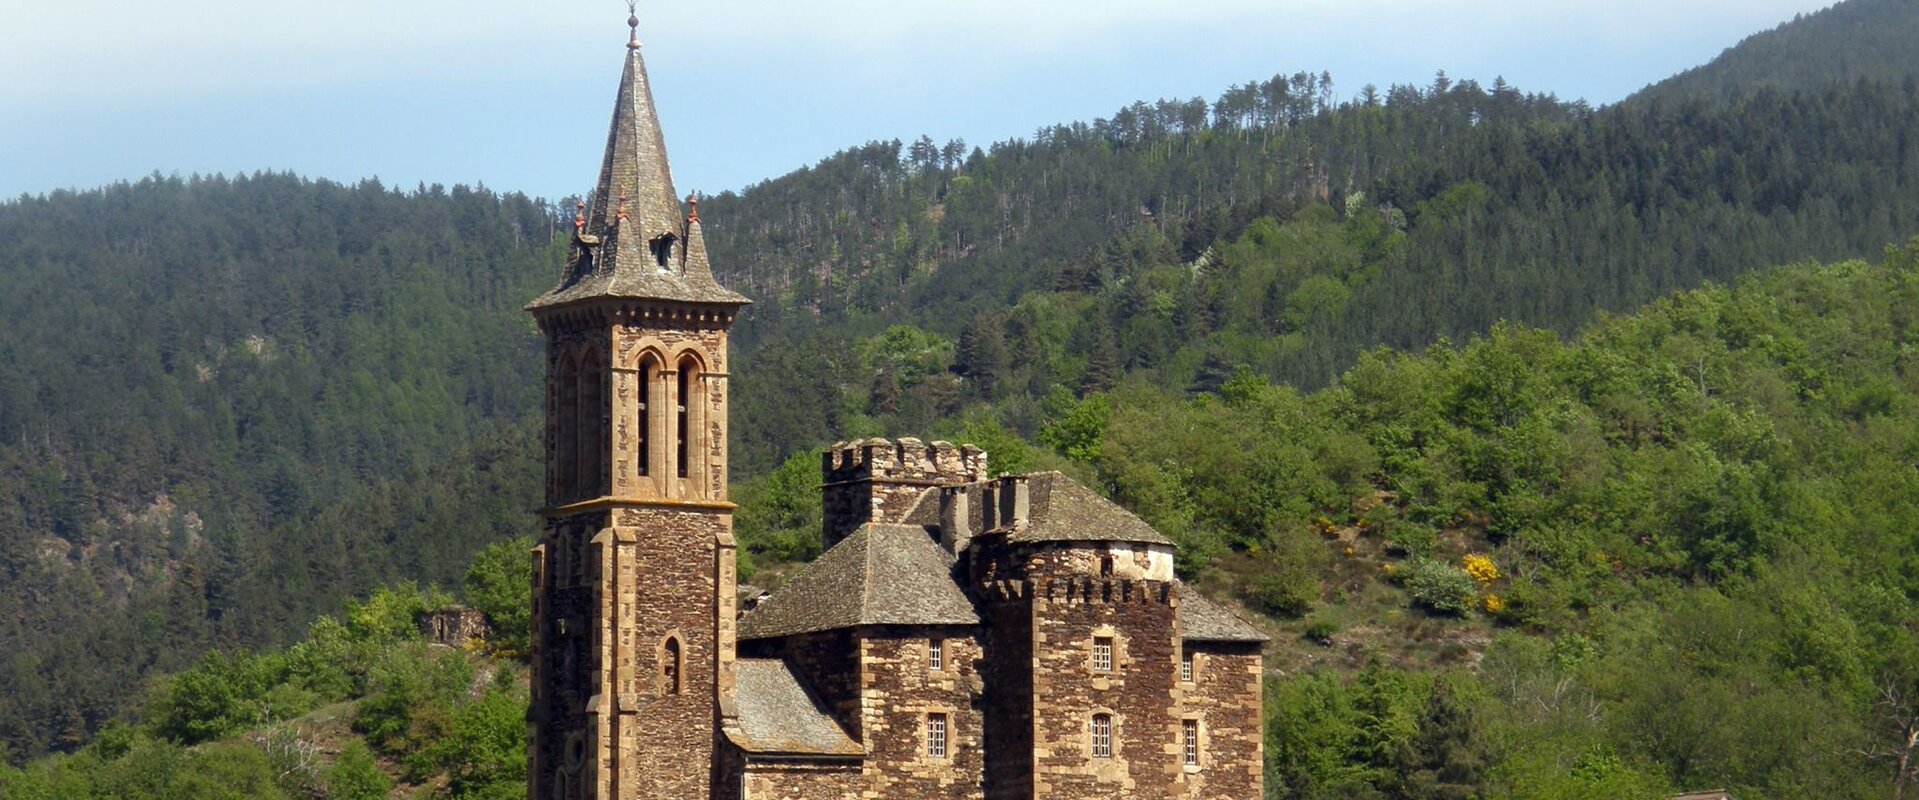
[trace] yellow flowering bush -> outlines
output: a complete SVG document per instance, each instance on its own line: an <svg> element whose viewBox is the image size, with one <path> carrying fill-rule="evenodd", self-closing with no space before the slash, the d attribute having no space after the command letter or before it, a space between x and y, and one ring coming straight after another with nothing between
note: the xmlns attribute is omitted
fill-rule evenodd
<svg viewBox="0 0 1919 800"><path fill-rule="evenodd" d="M1495 563L1489 557L1476 553L1465 556L1462 561L1462 567L1479 585L1488 585L1499 579L1500 573Z"/></svg>
<svg viewBox="0 0 1919 800"><path fill-rule="evenodd" d="M1496 594L1487 594L1482 601L1482 606L1486 613L1493 615L1498 615L1503 613L1507 607L1505 601Z"/></svg>

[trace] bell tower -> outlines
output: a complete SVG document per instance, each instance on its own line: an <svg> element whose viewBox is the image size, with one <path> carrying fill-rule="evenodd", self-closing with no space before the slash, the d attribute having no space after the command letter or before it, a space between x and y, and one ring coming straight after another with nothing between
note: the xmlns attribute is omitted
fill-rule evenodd
<svg viewBox="0 0 1919 800"><path fill-rule="evenodd" d="M596 191L576 210L574 243L557 285L528 305L546 339L546 505L534 565L529 774L530 800L586 800L711 796L722 715L730 714L735 643L735 554L727 489L727 335L746 298L717 285L708 262L695 200L685 209L677 199L637 34L638 19L630 17L631 36Z"/></svg>

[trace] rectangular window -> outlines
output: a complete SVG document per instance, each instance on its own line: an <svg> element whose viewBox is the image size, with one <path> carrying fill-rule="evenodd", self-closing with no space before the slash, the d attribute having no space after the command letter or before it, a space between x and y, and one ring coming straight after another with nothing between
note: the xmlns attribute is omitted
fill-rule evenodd
<svg viewBox="0 0 1919 800"><path fill-rule="evenodd" d="M947 754L947 734L948 716L944 713L929 713L927 719L927 753L930 758L945 758Z"/></svg>
<svg viewBox="0 0 1919 800"><path fill-rule="evenodd" d="M1199 724L1197 720L1188 719L1182 721L1182 741L1184 757L1184 763L1189 766L1199 766Z"/></svg>
<svg viewBox="0 0 1919 800"><path fill-rule="evenodd" d="M1095 714L1092 719L1091 728L1091 747L1093 757L1103 759L1112 757L1112 741L1113 735L1111 714Z"/></svg>
<svg viewBox="0 0 1919 800"><path fill-rule="evenodd" d="M1195 658L1193 652L1182 647L1180 662L1180 680L1185 683L1194 683L1195 667Z"/></svg>
<svg viewBox="0 0 1919 800"><path fill-rule="evenodd" d="M1113 671L1113 637L1095 637L1093 641L1092 667L1095 671L1108 672Z"/></svg>
<svg viewBox="0 0 1919 800"><path fill-rule="evenodd" d="M929 669L936 672L944 670L943 640L938 638L929 639L928 646Z"/></svg>

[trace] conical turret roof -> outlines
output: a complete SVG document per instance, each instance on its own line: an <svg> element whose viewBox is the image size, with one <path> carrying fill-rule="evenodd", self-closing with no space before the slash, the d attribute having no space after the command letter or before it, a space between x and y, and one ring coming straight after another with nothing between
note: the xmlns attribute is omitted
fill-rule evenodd
<svg viewBox="0 0 1919 800"><path fill-rule="evenodd" d="M616 100L601 171L594 194L579 214L575 246L559 284L529 304L528 309L540 309L604 297L675 301L706 304L743 305L751 301L717 284L706 261L704 244L696 215L690 220L684 214L673 185L667 153L637 35L637 19L628 20L634 30Z"/></svg>

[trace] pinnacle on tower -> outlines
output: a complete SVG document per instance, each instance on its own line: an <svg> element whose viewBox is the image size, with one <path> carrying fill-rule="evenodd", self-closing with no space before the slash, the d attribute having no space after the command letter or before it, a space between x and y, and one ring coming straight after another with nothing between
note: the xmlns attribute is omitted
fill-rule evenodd
<svg viewBox="0 0 1919 800"><path fill-rule="evenodd" d="M529 309L547 308L600 298L647 299L738 306L750 301L716 283L704 258L705 250L696 216L692 221L683 213L672 179L663 136L639 42L637 15L628 17L631 33L598 182L584 212L571 257L558 285L529 305Z"/></svg>

